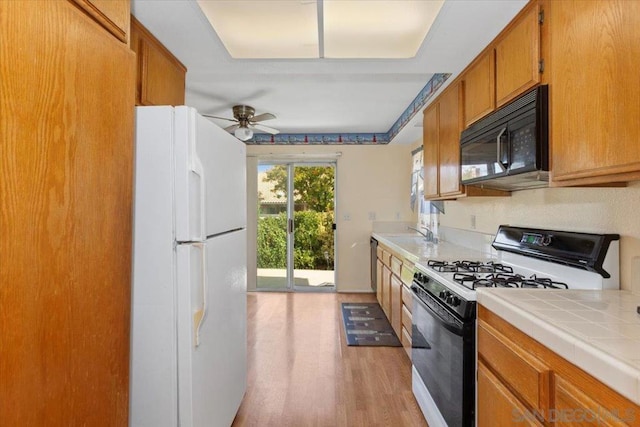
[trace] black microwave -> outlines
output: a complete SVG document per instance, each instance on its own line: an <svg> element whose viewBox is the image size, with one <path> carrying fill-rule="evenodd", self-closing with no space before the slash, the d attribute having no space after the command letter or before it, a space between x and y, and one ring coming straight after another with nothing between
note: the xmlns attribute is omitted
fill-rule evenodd
<svg viewBox="0 0 640 427"><path fill-rule="evenodd" d="M548 86L542 84L464 130L461 135L461 183L465 185L474 185L503 190L515 190L544 187L548 186L549 172L548 123Z"/></svg>

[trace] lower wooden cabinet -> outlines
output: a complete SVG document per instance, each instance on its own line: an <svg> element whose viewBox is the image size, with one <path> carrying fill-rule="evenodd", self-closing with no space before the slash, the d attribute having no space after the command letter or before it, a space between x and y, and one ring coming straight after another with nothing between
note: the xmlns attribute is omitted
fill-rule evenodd
<svg viewBox="0 0 640 427"><path fill-rule="evenodd" d="M391 270L385 265L383 265L382 280L382 301L381 305L384 312L388 319L391 319L391 302L390 304L391 296Z"/></svg>
<svg viewBox="0 0 640 427"><path fill-rule="evenodd" d="M382 307L382 293L383 289L382 285L383 265L382 261L378 258L376 261L376 294L377 300L381 307Z"/></svg>
<svg viewBox="0 0 640 427"><path fill-rule="evenodd" d="M403 285L399 277L392 274L391 276L390 283L391 293L390 298L391 324L398 337L402 336L401 335L402 321L402 299L401 294Z"/></svg>
<svg viewBox="0 0 640 427"><path fill-rule="evenodd" d="M640 426L640 407L505 321L480 305L478 311L478 403L477 410L479 427L492 427L525 425L536 426L544 425L567 426Z"/></svg>

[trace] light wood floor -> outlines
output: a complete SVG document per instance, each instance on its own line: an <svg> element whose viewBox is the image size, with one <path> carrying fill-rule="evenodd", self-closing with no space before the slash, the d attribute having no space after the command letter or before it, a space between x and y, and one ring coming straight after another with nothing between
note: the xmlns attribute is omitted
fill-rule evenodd
<svg viewBox="0 0 640 427"><path fill-rule="evenodd" d="M401 347L348 347L343 336L340 303L351 301L375 301L375 294L248 293L248 388L233 426L427 426L411 391L411 363Z"/></svg>

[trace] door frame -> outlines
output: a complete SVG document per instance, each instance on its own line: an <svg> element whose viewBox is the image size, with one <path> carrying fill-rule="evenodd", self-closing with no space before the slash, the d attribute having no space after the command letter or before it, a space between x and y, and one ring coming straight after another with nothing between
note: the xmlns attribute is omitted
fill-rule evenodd
<svg viewBox="0 0 640 427"><path fill-rule="evenodd" d="M269 292L269 291L280 292L313 292L317 293L337 291L337 241L335 224L337 219L336 215L337 209L337 168L338 164L337 159L314 159L289 157L277 158L269 156L263 158L258 157L256 168L262 165L283 165L287 166L287 206L286 210L287 216L287 247L286 286L283 288L273 289L260 287L256 277L256 291ZM293 180L294 176L294 171L296 166L319 166L332 167L334 176L334 207L333 211L334 217L333 242L334 240L333 257L333 286L320 287L302 286L295 285L294 274L294 246L295 224L293 232L289 232L289 223L293 221L295 208L295 201L293 196L294 184ZM256 251L256 258L258 254Z"/></svg>

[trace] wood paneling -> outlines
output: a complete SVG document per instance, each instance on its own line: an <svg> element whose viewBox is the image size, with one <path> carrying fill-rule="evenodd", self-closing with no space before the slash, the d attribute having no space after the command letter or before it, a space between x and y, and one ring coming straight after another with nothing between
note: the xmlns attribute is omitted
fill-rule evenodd
<svg viewBox="0 0 640 427"><path fill-rule="evenodd" d="M495 109L495 70L494 51L490 50L485 52L475 60L473 64L466 71L463 78L464 84L464 108L465 128Z"/></svg>
<svg viewBox="0 0 640 427"><path fill-rule="evenodd" d="M546 23L549 27L552 68L550 79L550 129L552 164L552 181L554 185L596 184L640 179L640 126L637 121L640 116L640 88L637 73L629 71L640 69L640 2L620 0L613 1L592 1L550 2L546 8Z"/></svg>
<svg viewBox="0 0 640 427"><path fill-rule="evenodd" d="M346 345L341 323L340 302L374 301L373 294L248 293L248 384L247 391L233 426L427 426L411 390L411 364L402 347L350 347Z"/></svg>
<svg viewBox="0 0 640 427"><path fill-rule="evenodd" d="M94 19L121 41L128 43L128 39L130 24L130 0L71 0L88 13Z"/></svg>
<svg viewBox="0 0 640 427"><path fill-rule="evenodd" d="M1 1L0 6L0 231L0 411L0 424L10 426L126 426L128 416L130 299L134 86L134 55L128 48L68 1Z"/></svg>
<svg viewBox="0 0 640 427"><path fill-rule="evenodd" d="M502 106L539 83L540 79L539 67L540 49L540 28L537 3L533 2L529 5L525 14L518 17L513 26L507 29L506 34L497 43L495 47L496 63L496 107Z"/></svg>

